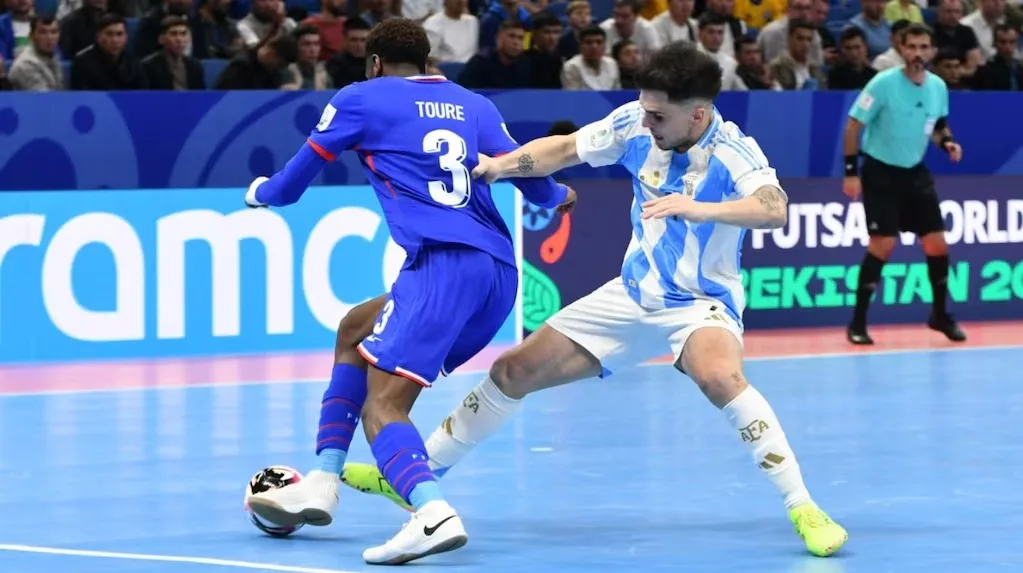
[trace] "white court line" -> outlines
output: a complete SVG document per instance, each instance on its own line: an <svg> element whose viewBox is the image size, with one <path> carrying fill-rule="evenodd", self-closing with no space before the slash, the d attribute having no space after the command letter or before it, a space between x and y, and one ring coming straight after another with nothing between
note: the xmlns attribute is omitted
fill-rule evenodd
<svg viewBox="0 0 1023 573"><path fill-rule="evenodd" d="M0 544L0 551L5 551L29 553L126 560L182 563L272 571L291 573L357 573L350 571L270 564L209 558L146 554L67 549L48 547Z"/></svg>
<svg viewBox="0 0 1023 573"><path fill-rule="evenodd" d="M181 384L151 387L129 387L86 389L71 389L0 393L0 399L10 397L105 393L173 390L282 384L296 385L301 384L327 384L329 380L325 376L315 378L301 378L290 380L259 380L217 383L203 383ZM875 350L861 351L847 351L752 357L745 358L745 363L766 362L789 360L807 360L865 356L881 356L911 354L938 354L945 353L1021 349L1022 345L992 345L990 346L952 346L943 348ZM449 378L483 375L489 371L482 369L455 372ZM668 362L639 364L636 368L659 367L669 367L673 365Z"/></svg>

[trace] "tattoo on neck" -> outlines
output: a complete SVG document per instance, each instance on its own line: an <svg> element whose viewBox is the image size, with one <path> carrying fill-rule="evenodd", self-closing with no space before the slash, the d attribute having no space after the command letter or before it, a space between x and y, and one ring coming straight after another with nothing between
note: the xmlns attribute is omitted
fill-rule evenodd
<svg viewBox="0 0 1023 573"><path fill-rule="evenodd" d="M517 169L518 172L523 174L532 172L535 164L535 160L531 156L529 153L524 153L519 159Z"/></svg>

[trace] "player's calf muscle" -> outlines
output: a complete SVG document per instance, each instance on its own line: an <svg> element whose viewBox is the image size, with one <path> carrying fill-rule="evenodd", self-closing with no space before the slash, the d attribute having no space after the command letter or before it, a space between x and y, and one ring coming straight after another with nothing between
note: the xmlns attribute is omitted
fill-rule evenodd
<svg viewBox="0 0 1023 573"><path fill-rule="evenodd" d="M351 364L364 367L368 364L356 348L366 336L370 335L377 318L387 298L386 293L359 305L352 309L340 322L338 327L335 346L334 359L335 364Z"/></svg>
<svg viewBox="0 0 1023 573"><path fill-rule="evenodd" d="M601 368L599 360L581 346L556 330L545 325L530 335L522 344L500 356L491 368L490 375L496 386L509 398L520 399L533 392L583 379L594 377L600 374Z"/></svg>

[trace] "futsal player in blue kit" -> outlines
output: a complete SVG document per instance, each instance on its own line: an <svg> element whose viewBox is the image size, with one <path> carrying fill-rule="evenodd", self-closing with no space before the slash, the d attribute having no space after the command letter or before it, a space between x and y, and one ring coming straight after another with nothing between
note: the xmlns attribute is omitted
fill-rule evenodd
<svg viewBox="0 0 1023 573"><path fill-rule="evenodd" d="M470 177L480 154L497 155L518 149L492 102L439 76L424 76L430 47L425 31L411 20L393 19L377 25L367 40L367 80L341 89L324 110L308 141L278 174L254 180L245 197L250 207L279 206L295 203L324 166L344 150L355 149L379 198L394 241L406 251L407 259L370 332L357 347L370 366L366 371L346 364L336 365L322 405L317 451L321 466L297 484L249 497L250 510L278 525L328 525L337 506L338 479L357 425L361 422L379 470L415 511L409 523L387 543L365 550L363 559L372 564L398 564L461 547L468 541L465 529L454 509L444 500L430 466L423 439L407 417L421 390L474 356L489 343L512 311L517 293L518 274L512 239L491 198L489 185ZM548 178L513 180L530 202L567 211L576 200L573 191Z"/></svg>

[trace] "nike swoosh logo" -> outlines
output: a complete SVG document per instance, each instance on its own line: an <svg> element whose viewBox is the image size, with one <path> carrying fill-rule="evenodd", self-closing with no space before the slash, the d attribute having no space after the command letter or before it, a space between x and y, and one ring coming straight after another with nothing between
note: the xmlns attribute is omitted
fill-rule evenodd
<svg viewBox="0 0 1023 573"><path fill-rule="evenodd" d="M428 526L425 526L423 531L426 536L432 536L443 524L457 516L451 515L441 521L432 527Z"/></svg>

